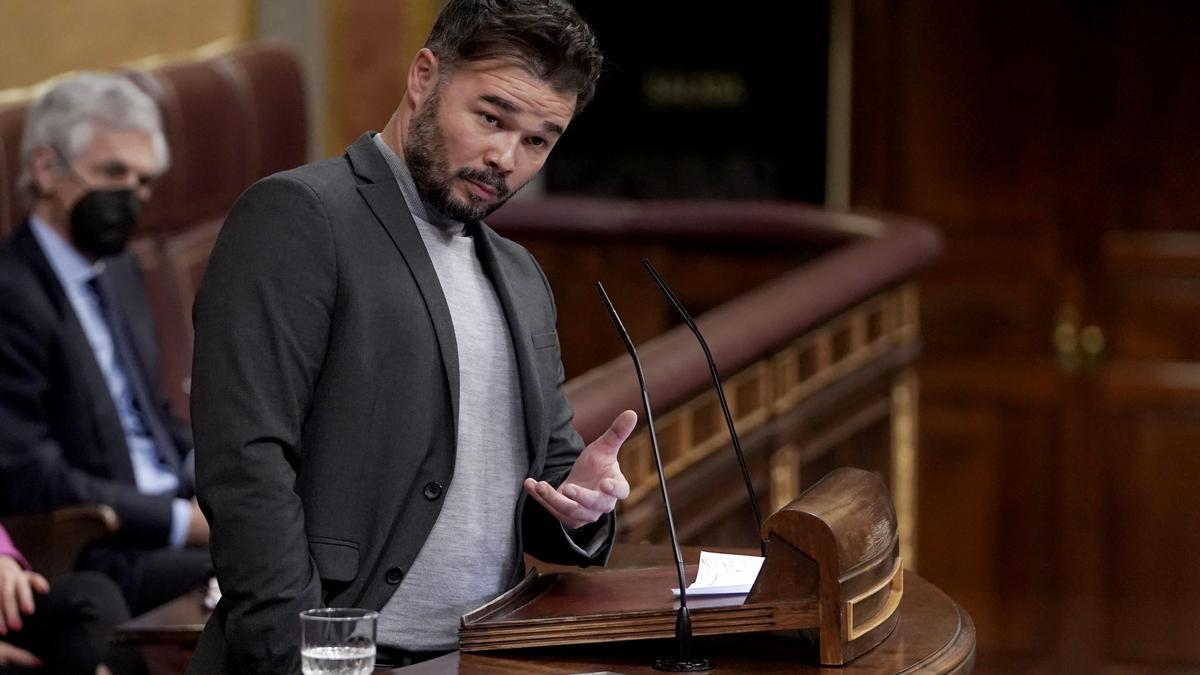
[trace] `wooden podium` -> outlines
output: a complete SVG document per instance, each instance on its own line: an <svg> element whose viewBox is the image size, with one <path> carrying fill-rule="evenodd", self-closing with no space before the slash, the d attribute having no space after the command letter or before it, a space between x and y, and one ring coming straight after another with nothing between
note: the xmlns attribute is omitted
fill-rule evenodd
<svg viewBox="0 0 1200 675"><path fill-rule="evenodd" d="M877 647L844 666L819 666L816 646L794 630L789 634L767 633L747 633L695 638L692 651L712 660L717 667L716 673L754 673L758 675L875 675L897 673L969 673L974 666L975 630L969 616L950 598L915 573L905 572L905 591L898 613L900 617L894 632ZM624 675L655 675L650 665L654 658L672 654L673 640L663 639L616 643L464 653L454 652L430 661L390 671L396 675L560 675L564 673L620 673ZM617 564L632 563L630 553L649 562L651 548L658 563L670 558L667 546L620 546L615 554L623 557ZM699 550L685 552L685 558L694 560Z"/></svg>
<svg viewBox="0 0 1200 675"><path fill-rule="evenodd" d="M840 468L763 523L770 548L757 584L748 595L689 599L695 630L694 653L712 659L722 672L819 673L969 672L974 663L975 633L969 616L941 591L911 572L900 572L892 507L882 483L873 473ZM675 603L670 590L677 584L667 546L617 544L607 569L583 571L526 560L542 567L518 587L462 619L462 651L396 671L408 675L462 673L548 673L612 671L649 673L652 659L671 654ZM119 626L114 639L143 646L165 672L181 672L211 612L203 607L203 593L196 591ZM699 549L684 549L689 577L694 580ZM840 659L844 666L820 666Z"/></svg>
<svg viewBox="0 0 1200 675"><path fill-rule="evenodd" d="M806 629L817 638L819 663L842 666L876 646L894 631L904 590L895 515L887 489L878 475L857 469L843 468L834 471L764 522L762 536L769 542L767 556L757 580L748 594L689 598L694 635L705 636ZM678 583L672 565L645 568L578 572L530 573L517 587L461 618L460 650L469 652L672 638L678 605L670 590ZM694 565L687 572L695 577Z"/></svg>

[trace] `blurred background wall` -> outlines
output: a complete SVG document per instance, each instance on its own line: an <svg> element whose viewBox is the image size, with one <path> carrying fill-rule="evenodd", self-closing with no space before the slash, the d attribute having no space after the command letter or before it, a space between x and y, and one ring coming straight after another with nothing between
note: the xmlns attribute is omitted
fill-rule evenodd
<svg viewBox="0 0 1200 675"><path fill-rule="evenodd" d="M249 0L214 0L203 2L163 2L159 0L56 0L52 2L30 2L23 0L1 0L0 41L3 57L0 61L0 89L28 86L54 75L70 70L111 68L127 62L148 57L163 58L187 52L213 42L245 39L254 36L255 4Z"/></svg>

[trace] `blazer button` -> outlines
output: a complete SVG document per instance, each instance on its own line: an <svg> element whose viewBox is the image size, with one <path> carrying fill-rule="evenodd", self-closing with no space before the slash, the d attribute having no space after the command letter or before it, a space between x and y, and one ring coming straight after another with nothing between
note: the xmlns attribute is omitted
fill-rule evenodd
<svg viewBox="0 0 1200 675"><path fill-rule="evenodd" d="M435 501L440 497L443 491L443 487L437 482L428 482L424 488L424 497L430 501Z"/></svg>
<svg viewBox="0 0 1200 675"><path fill-rule="evenodd" d="M395 585L399 583L403 579L404 571L401 567L397 566L389 569L386 573L385 579L388 584Z"/></svg>

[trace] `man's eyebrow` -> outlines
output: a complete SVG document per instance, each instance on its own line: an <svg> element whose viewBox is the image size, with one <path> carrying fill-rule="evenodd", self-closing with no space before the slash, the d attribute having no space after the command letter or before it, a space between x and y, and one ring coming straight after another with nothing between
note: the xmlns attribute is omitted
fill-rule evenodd
<svg viewBox="0 0 1200 675"><path fill-rule="evenodd" d="M94 168L106 172L114 171L135 173L141 183L147 183L152 182L161 176L163 171L157 169L149 173L144 174L136 172L133 168L124 162L118 159L114 159L99 162Z"/></svg>
<svg viewBox="0 0 1200 675"><path fill-rule="evenodd" d="M130 173L135 171L127 164L120 160L109 160L101 161L93 165L95 170L110 174L119 173Z"/></svg>
<svg viewBox="0 0 1200 675"><path fill-rule="evenodd" d="M495 106L505 112L514 115L519 114L523 111L519 106L505 98L491 94L480 95L480 99ZM549 121L545 121L542 128L545 132L560 136L566 131L561 125Z"/></svg>
<svg viewBox="0 0 1200 675"><path fill-rule="evenodd" d="M521 111L520 107L508 100L499 96L489 94L479 97L483 100L496 106L509 114L519 114Z"/></svg>

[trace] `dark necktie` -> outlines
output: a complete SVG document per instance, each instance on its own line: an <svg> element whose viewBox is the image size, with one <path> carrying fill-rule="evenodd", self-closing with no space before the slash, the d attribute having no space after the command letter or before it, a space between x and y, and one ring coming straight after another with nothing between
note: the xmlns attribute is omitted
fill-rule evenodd
<svg viewBox="0 0 1200 675"><path fill-rule="evenodd" d="M132 394L133 407L142 425L144 431L148 433L155 446L156 454L163 465L179 477L180 473L179 458L173 447L173 442L153 396L145 368L137 354L128 325L118 303L113 302L107 281L102 273L87 282L98 302L102 314L111 334L117 367L124 373Z"/></svg>

